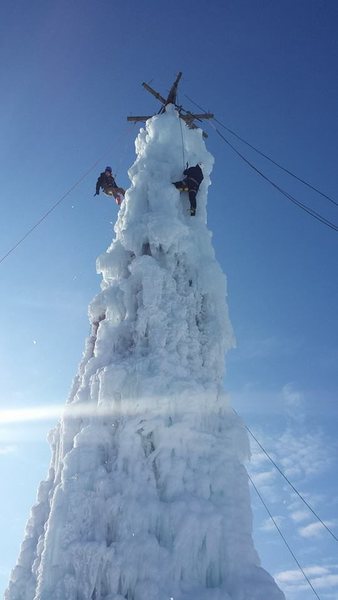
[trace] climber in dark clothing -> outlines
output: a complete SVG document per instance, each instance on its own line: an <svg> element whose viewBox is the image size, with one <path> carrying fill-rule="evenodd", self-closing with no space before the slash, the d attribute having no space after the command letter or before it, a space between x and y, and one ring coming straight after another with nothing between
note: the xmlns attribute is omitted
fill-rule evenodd
<svg viewBox="0 0 338 600"><path fill-rule="evenodd" d="M190 212L191 216L195 216L196 212L196 196L201 183L204 177L200 164L197 164L193 167L189 167L185 169L183 173L185 177L182 181L174 182L173 184L178 190L183 191L187 191L189 195L190 207Z"/></svg>
<svg viewBox="0 0 338 600"><path fill-rule="evenodd" d="M96 186L96 191L94 195L99 195L100 189L101 187L106 195L113 195L117 203L117 204L121 204L122 201L125 194L125 190L117 186L116 182L112 174L112 167L107 166L104 172L101 173L97 181Z"/></svg>

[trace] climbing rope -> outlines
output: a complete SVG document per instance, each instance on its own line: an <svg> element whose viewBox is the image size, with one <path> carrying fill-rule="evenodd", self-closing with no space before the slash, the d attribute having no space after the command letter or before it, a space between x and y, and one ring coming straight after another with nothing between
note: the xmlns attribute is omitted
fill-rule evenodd
<svg viewBox="0 0 338 600"><path fill-rule="evenodd" d="M290 553L294 559L305 579L311 588L318 600L321 600L317 592L314 588L311 582L304 569L297 558L294 552L287 541L286 537L284 535L278 525L266 503L249 474L248 473L248 477L251 483L262 503L279 534L283 540Z"/></svg>
<svg viewBox="0 0 338 600"><path fill-rule="evenodd" d="M20 246L38 227L71 193L94 169L102 160L107 153L107 150L102 156L93 163L91 167L84 172L79 178L58 200L36 221L16 243L0 258L0 264ZM116 144L118 144L120 139L124 134L124 129L118 138L117 137ZM120 164L121 160L121 156L119 162Z"/></svg>
<svg viewBox="0 0 338 600"><path fill-rule="evenodd" d="M325 198L338 207L338 202L305 180L301 178L282 165L260 150L246 140L234 131L226 126L220 121L215 116L213 120L243 143L245 144L257 153L288 174L323 197ZM189 96L185 95L187 99L200 109L205 110L189 97Z"/></svg>
<svg viewBox="0 0 338 600"><path fill-rule="evenodd" d="M314 516L322 525L328 532L332 536L334 540L338 542L338 538L315 511L302 495L296 488L281 469L272 458L250 429L243 423L245 428L260 448L276 469L285 480L292 489L311 512ZM232 409L235 414L239 417L238 413L233 409Z"/></svg>
<svg viewBox="0 0 338 600"><path fill-rule="evenodd" d="M4 255L0 259L0 264L21 245L46 218L59 206L62 202L88 175L97 165L102 159L100 158L68 189L62 196L59 200L52 205L38 220Z"/></svg>
<svg viewBox="0 0 338 600"><path fill-rule="evenodd" d="M331 530L319 516L291 482L272 458L247 425L242 421L243 425L245 428L255 441L263 452L282 476L288 484L312 513L315 517L337 542L338 539ZM315 595L320 600L319 596L292 549L289 544L285 536L278 525L271 512L249 473L247 473L250 481L257 495L262 503L270 518L286 546ZM233 407L232 410L237 417L241 418Z"/></svg>
<svg viewBox="0 0 338 600"><path fill-rule="evenodd" d="M302 202L298 200L292 195L277 184L267 176L234 147L216 127L211 123L211 126L213 126L217 133L236 154L258 174L265 180L269 183L276 189L284 196L308 214L314 218L318 221L337 232L338 230L338 226L334 223L313 209Z"/></svg>
<svg viewBox="0 0 338 600"><path fill-rule="evenodd" d="M304 203L300 201L291 194L282 188L267 176L251 162L228 140L219 130L214 124L215 123L210 122L209 124L230 148L251 168L265 180L269 183L276 189L284 196L294 204L321 223L334 230L334 231L338 231L338 226L334 223Z"/></svg>
<svg viewBox="0 0 338 600"><path fill-rule="evenodd" d="M338 203L332 198L305 180L301 178L289 170L278 163L270 157L255 147L223 124L218 119L214 118L214 121L233 135L242 142L252 149L257 153L282 170L292 177L320 195L329 201L333 204L338 207Z"/></svg>
<svg viewBox="0 0 338 600"><path fill-rule="evenodd" d="M179 114L179 119L178 117L180 128L181 138L182 148L183 166L183 171L185 170L186 166L185 156L184 145L184 138L183 133L182 120ZM177 97L177 103L178 101L178 95Z"/></svg>

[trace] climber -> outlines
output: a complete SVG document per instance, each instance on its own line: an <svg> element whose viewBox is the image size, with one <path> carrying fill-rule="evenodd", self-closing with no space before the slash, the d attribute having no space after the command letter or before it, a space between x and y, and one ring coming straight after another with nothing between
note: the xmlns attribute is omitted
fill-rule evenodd
<svg viewBox="0 0 338 600"><path fill-rule="evenodd" d="M201 167L201 163L197 163L194 167L187 167L183 173L185 177L182 181L174 182L173 185L180 191L187 191L189 195L190 207L190 212L191 216L195 216L196 212L196 196L200 185L204 177Z"/></svg>
<svg viewBox="0 0 338 600"><path fill-rule="evenodd" d="M117 204L120 205L123 199L125 194L125 190L117 186L116 182L112 174L112 168L109 166L107 166L104 172L101 173L97 181L96 186L96 191L94 196L99 195L100 189L101 187L105 194L110 196L114 196Z"/></svg>

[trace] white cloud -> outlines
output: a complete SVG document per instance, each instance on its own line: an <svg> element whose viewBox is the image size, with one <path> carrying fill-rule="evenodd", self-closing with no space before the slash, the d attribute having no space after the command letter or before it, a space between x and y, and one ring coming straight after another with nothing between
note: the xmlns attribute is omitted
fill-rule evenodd
<svg viewBox="0 0 338 600"><path fill-rule="evenodd" d="M296 510L290 514L291 519L297 523L308 519L310 518L311 514L309 510Z"/></svg>
<svg viewBox="0 0 338 600"><path fill-rule="evenodd" d="M313 586L316 590L320 589L329 592L337 591L336 587L338 583L338 565L312 565L304 568L304 571ZM275 574L275 579L286 592L293 592L300 591L309 587L300 569L284 571Z"/></svg>
<svg viewBox="0 0 338 600"><path fill-rule="evenodd" d="M275 477L275 472L271 470L272 471L265 471L251 474L251 477L257 487L269 485L271 485L271 484Z"/></svg>
<svg viewBox="0 0 338 600"><path fill-rule="evenodd" d="M0 444L0 455L6 455L15 453L17 450L17 446L11 445L7 445L1 446Z"/></svg>
<svg viewBox="0 0 338 600"><path fill-rule="evenodd" d="M255 451L255 447L251 449L252 452L250 461L251 467L255 468L256 469L260 468L263 464L268 462L269 460L268 458L263 452L259 451Z"/></svg>
<svg viewBox="0 0 338 600"><path fill-rule="evenodd" d="M304 483L300 486L300 482L304 482L307 478L321 475L332 465L334 454L332 446L321 432L303 431L299 434L299 427L292 428L288 429L276 438L265 437L261 432L255 435L267 452L272 461L280 468L282 472L298 490L305 499L306 497L311 507L313 503L313 496L309 500L307 492L303 489ZM292 493L290 498L294 497L291 488L287 485L269 459L253 440L252 442L252 457L248 468L253 479L257 486L264 485L270 485L280 480L285 489ZM289 509L292 514L292 519L296 522L307 519L304 510L304 505L292 502ZM308 480L305 487L308 487ZM271 469L267 468L271 464Z"/></svg>
<svg viewBox="0 0 338 600"><path fill-rule="evenodd" d="M262 531L269 533L276 530L276 527L275 522L280 528L284 520L284 517L279 515L275 515L277 516L273 516L275 523L273 522L271 518L267 518L261 525L259 528Z"/></svg>
<svg viewBox="0 0 338 600"><path fill-rule="evenodd" d="M330 571L328 567L316 565L315 566L311 566L304 569L306 573L309 577L326 575L330 573Z"/></svg>
<svg viewBox="0 0 338 600"><path fill-rule="evenodd" d="M275 578L281 583L287 584L289 585L294 583L303 582L304 578L303 573L299 570L287 570L289 571L285 571L275 574Z"/></svg>
<svg viewBox="0 0 338 600"><path fill-rule="evenodd" d="M275 447L280 458L280 465L285 475L290 478L303 478L320 474L330 466L332 462L332 453L322 433L318 432L313 433L311 432L299 433L297 430L293 431L289 429L279 437Z"/></svg>
<svg viewBox="0 0 338 600"><path fill-rule="evenodd" d="M298 409L303 406L304 401L304 397L302 392L298 390L294 389L293 384L288 383L284 386L282 390L283 397L287 406L292 409Z"/></svg>
<svg viewBox="0 0 338 600"><path fill-rule="evenodd" d="M324 527L321 522L317 521L316 521L298 529L298 533L303 537L306 538L317 537L319 536L326 531ZM332 521L324 521L326 526L330 528L334 527L335 523Z"/></svg>
<svg viewBox="0 0 338 600"><path fill-rule="evenodd" d="M288 428L276 438L267 437L260 432L255 436L272 459L291 482L299 484L299 479L303 479L321 474L331 466L337 451L320 430L310 431L303 418L299 419L299 414L297 418L292 419ZM294 389L291 384L286 384L280 393L279 402L283 396L289 409L300 409L304 403L304 397L302 392ZM250 439L252 452L251 463L252 470L267 470L264 464L269 459L259 447L252 436Z"/></svg>
<svg viewBox="0 0 338 600"><path fill-rule="evenodd" d="M319 589L329 588L333 586L338 586L338 574L330 574L332 575L328 575L321 577L316 577L316 578L312 580L313 585L317 587Z"/></svg>

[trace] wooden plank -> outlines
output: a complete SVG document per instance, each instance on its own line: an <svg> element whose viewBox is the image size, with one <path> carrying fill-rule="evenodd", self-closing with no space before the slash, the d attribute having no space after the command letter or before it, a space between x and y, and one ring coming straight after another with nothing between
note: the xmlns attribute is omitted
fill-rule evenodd
<svg viewBox="0 0 338 600"><path fill-rule="evenodd" d="M175 81L170 90L167 98L166 103L167 104L171 103L176 105L176 101L178 84L182 75L182 72L179 72L177 76Z"/></svg>
<svg viewBox="0 0 338 600"><path fill-rule="evenodd" d="M212 113L200 114L197 115L188 113L190 114L184 115L186 114L180 114L180 116L188 125L193 123L193 122L195 119L200 121L204 119L211 119L215 116Z"/></svg>
<svg viewBox="0 0 338 600"><path fill-rule="evenodd" d="M142 85L143 87L158 99L161 103L165 105L166 103L166 99L162 98L164 97L162 96L147 84L143 82Z"/></svg>
<svg viewBox="0 0 338 600"><path fill-rule="evenodd" d="M165 106L168 104L173 104L178 111L179 115L191 129L200 127L194 123L195 119L199 121L206 119L211 119L215 117L212 113L194 114L184 109L176 104L177 92L178 84L183 73L179 71L173 84L170 89L167 99L166 99L149 85L143 81L142 86L163 104L158 114L163 114L165 111ZM126 121L135 122L141 121L144 122L151 118L151 116L129 116ZM203 131L203 136L206 137L208 136Z"/></svg>
<svg viewBox="0 0 338 600"><path fill-rule="evenodd" d="M195 119L201 120L204 119L211 119L215 117L212 113L198 114L190 114L190 113L186 115L180 113L180 118L187 122L191 122ZM151 118L150 114L147 116L128 116L126 120L134 122L141 121L145 121Z"/></svg>
<svg viewBox="0 0 338 600"><path fill-rule="evenodd" d="M211 113L197 114L188 113L187 115L179 115L183 118L187 117L190 118L190 116L194 119L210 119L214 118L214 114Z"/></svg>
<svg viewBox="0 0 338 600"><path fill-rule="evenodd" d="M185 121L190 128L194 129L198 129L200 127L193 122L193 118L196 118L196 115L192 115L192 117L184 115L181 115L180 118ZM129 116L128 118L127 116L127 121L134 122L142 121L143 122L147 121L147 120L153 118L150 116ZM210 112L206 118L213 118L213 116ZM208 138L207 134L203 131L203 137ZM199 115L199 117L203 117L203 115Z"/></svg>
<svg viewBox="0 0 338 600"><path fill-rule="evenodd" d="M127 121L135 122L140 121L146 121L152 117L150 116L128 116L127 119Z"/></svg>

